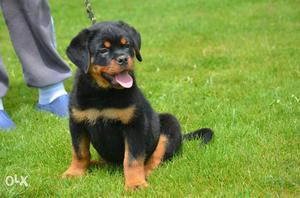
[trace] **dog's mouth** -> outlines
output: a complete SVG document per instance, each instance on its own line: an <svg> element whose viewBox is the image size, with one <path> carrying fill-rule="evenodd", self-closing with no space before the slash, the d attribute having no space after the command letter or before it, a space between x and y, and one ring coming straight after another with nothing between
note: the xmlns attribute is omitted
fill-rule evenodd
<svg viewBox="0 0 300 198"><path fill-rule="evenodd" d="M104 72L101 74L104 79L105 79L113 85L113 86L118 87L127 88L131 88L133 84L133 79L129 72L125 70L117 74L111 75L107 73Z"/></svg>

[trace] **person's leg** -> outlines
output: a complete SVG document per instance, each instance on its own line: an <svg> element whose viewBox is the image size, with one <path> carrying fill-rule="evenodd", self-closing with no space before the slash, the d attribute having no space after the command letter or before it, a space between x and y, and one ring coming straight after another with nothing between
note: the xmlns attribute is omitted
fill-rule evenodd
<svg viewBox="0 0 300 198"><path fill-rule="evenodd" d="M39 94L40 98L38 106L40 109L52 112L60 116L66 115L67 109L68 98L64 89L62 81L71 76L71 72L69 67L58 54L55 48L53 32L54 31L51 19L50 9L46 0L10 0L8 1L0 0L1 5L6 23L8 27L13 45L22 65L25 80L28 86L39 88ZM63 99L51 105L57 99L63 96ZM48 104L45 104L45 97L48 98ZM58 108L61 112L55 112ZM50 91L50 97L44 95L49 95L49 89Z"/></svg>
<svg viewBox="0 0 300 198"><path fill-rule="evenodd" d="M69 97L66 91L62 82L60 82L53 85L47 86L48 87L39 88L39 101L37 107L40 109L48 111L55 113L55 114L63 117L63 116L67 115L68 111L68 105ZM54 26L54 21L52 17L51 16L52 32L52 44L56 50L57 43L56 45L56 38Z"/></svg>
<svg viewBox="0 0 300 198"><path fill-rule="evenodd" d="M3 62L2 61L1 56L0 59L0 98L4 97L5 96L8 89L9 83L8 77L5 71Z"/></svg>
<svg viewBox="0 0 300 198"><path fill-rule="evenodd" d="M5 95L7 91L9 83L7 74L6 73L4 69L4 65L0 56L0 129L7 129L14 128L15 126L15 125L11 119L9 117L5 111L4 108L2 99Z"/></svg>

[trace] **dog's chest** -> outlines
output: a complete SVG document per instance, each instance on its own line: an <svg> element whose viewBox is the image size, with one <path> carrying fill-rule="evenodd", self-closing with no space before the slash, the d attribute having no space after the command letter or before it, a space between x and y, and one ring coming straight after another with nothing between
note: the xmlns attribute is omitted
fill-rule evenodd
<svg viewBox="0 0 300 198"><path fill-rule="evenodd" d="M94 125L95 123L101 119L105 122L106 120L111 121L120 121L123 125L129 124L132 119L133 119L136 108L134 104L125 108L106 108L100 109L94 108L90 108L82 110L76 108L72 108L71 111L71 115L74 120L78 123L83 123L81 122L87 123L90 125Z"/></svg>
<svg viewBox="0 0 300 198"><path fill-rule="evenodd" d="M87 127L91 138L91 142L93 146L103 159L110 162L117 163L122 163L124 156L124 148L125 150L124 141L124 125L120 123L114 123L110 121L97 121L94 126L89 126Z"/></svg>
<svg viewBox="0 0 300 198"><path fill-rule="evenodd" d="M84 123L90 135L92 144L99 154L106 160L111 162L118 163L123 161L124 153L124 139L123 135L126 128L130 123L134 117L135 112L136 108L134 104L125 108L104 108L102 109L90 108L82 110L75 108L71 108L71 115L73 120L78 123Z"/></svg>

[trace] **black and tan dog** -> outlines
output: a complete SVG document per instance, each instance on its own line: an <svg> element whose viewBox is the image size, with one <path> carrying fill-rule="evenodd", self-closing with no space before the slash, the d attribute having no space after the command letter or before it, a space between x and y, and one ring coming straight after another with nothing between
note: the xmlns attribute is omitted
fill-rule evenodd
<svg viewBox="0 0 300 198"><path fill-rule="evenodd" d="M64 173L63 177L82 176L92 162L89 149L91 143L103 159L108 162L124 164L125 189L133 190L138 187L148 186L146 180L152 170L163 161L171 158L180 147L184 139L202 138L205 144L211 139L213 134L210 129L204 128L182 136L179 123L175 117L169 114L161 114L154 112L149 103L145 98L136 83L134 73L134 57L142 61L140 52L141 44L140 34L132 27L123 22L102 22L80 32L71 42L67 50L67 54L71 61L78 67L72 92L71 92L69 109L70 117L70 130L73 148L72 162L68 170Z"/></svg>

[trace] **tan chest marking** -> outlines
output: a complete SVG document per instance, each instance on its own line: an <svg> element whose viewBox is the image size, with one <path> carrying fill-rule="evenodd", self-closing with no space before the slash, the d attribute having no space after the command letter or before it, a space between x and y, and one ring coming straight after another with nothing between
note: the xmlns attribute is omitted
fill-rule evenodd
<svg viewBox="0 0 300 198"><path fill-rule="evenodd" d="M124 124L128 124L134 116L135 108L136 110L135 104L131 106L126 108L118 109L120 108L108 108L99 110L99 109L92 108L84 110L80 110L75 108L72 108L72 113L71 115L74 120L79 123L82 122L86 122L90 124L95 124L97 120L97 119L101 118L105 119L118 120L122 122Z"/></svg>

